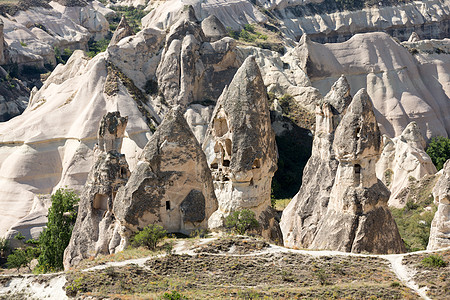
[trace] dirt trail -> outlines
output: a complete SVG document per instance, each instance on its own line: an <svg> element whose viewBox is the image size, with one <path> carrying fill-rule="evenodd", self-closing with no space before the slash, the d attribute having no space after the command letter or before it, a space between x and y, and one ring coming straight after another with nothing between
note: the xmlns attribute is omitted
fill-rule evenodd
<svg viewBox="0 0 450 300"><path fill-rule="evenodd" d="M270 245L263 249L249 253L241 254L229 253L225 254L215 253L209 253L209 255L244 256L257 256L274 253L293 253L314 256L312 257L331 256L377 257L387 260L391 269L403 284L414 291L424 299L431 299L426 295L427 287L420 288L413 280L416 271L409 268L401 262L405 256L424 253L433 253L450 249L450 247L436 251L422 251L411 253L383 255L360 254L334 251L296 250L274 245ZM58 274L51 274L48 276L53 276L49 282L44 282L33 275L17 276L9 276L13 279L6 286L0 285L0 297L10 295L16 293L28 294L28 299L68 299L64 292L63 287L66 279L63 273ZM175 244L173 250L175 254L179 254L196 255L195 249L202 245L207 244L217 239L217 237L212 238L200 239L195 242L195 246L190 242L182 240ZM101 270L110 267L117 267L124 266L128 264L136 264L144 268L147 260L157 257L165 256L167 254L161 254L156 256L134 259L118 262L111 262L97 266L84 269L83 271ZM7 277L8 276L0 276L0 280Z"/></svg>

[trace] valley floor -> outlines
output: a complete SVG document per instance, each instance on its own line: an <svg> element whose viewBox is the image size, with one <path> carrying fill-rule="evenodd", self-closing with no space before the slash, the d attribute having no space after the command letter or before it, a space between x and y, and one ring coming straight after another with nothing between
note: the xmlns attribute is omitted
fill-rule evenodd
<svg viewBox="0 0 450 300"><path fill-rule="evenodd" d="M445 299L450 290L450 267L424 267L420 261L431 254L426 251L397 255L371 255L324 251L295 250L268 244L264 241L253 238L236 236L226 236L204 239L194 238L173 240L173 255L155 251L154 256L138 257L121 261L116 261L127 257L114 255L84 261L78 269L72 269L67 272L47 275L21 275L0 277L0 299L61 299L69 297L80 299L160 299L164 293L176 291L190 299L382 299ZM437 253L446 261L450 262L450 248Z"/></svg>

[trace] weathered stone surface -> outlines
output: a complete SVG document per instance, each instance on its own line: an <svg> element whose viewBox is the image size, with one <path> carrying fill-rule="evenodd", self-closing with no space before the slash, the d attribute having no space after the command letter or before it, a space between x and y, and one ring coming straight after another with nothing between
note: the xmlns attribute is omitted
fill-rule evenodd
<svg viewBox="0 0 450 300"><path fill-rule="evenodd" d="M237 42L230 38L224 38L215 42L209 42L203 31L200 23L197 19L192 6L185 6L180 13L180 19L170 27L170 31L166 38L166 42L156 74L158 81L159 92L170 105L180 105L184 108L194 102L201 102L207 100L215 102L220 95L223 89L231 80L241 62L237 60L234 51Z"/></svg>
<svg viewBox="0 0 450 300"><path fill-rule="evenodd" d="M382 180L385 185L390 189L391 195L388 203L390 206L403 207L406 205L405 198L398 193L408 186L411 177L418 180L427 175L435 174L437 171L429 156L425 151L426 144L420 132L420 129L416 122L411 122L405 129L401 135L395 138L391 139L385 135L383 137L383 149L380 159L376 165L376 169L377 177Z"/></svg>
<svg viewBox="0 0 450 300"><path fill-rule="evenodd" d="M228 33L225 27L215 15L211 15L205 19L201 22L201 27L205 35L205 37L209 39L209 41L214 42L219 40L224 37L228 35Z"/></svg>
<svg viewBox="0 0 450 300"><path fill-rule="evenodd" d="M315 238L310 247L320 249L330 249L349 252L392 253L404 252L405 248L394 220L387 206L389 192L382 182L375 177L375 164L381 152L380 145L380 134L373 110L373 106L369 97L365 90L360 90L354 97L351 103L336 130L333 148L339 163L329 201L327 211L322 220Z"/></svg>
<svg viewBox="0 0 450 300"><path fill-rule="evenodd" d="M375 177L375 164L380 154L380 136L371 101L365 90L360 90L349 105L349 87L344 77L337 81L316 112L316 135L314 139L312 156L305 167L302 186L299 192L293 199L283 213L281 225L286 246L316 249L326 249L351 252L396 253L406 251L395 223L387 206L389 192L382 182ZM338 108L333 107L330 103L334 103Z"/></svg>
<svg viewBox="0 0 450 300"><path fill-rule="evenodd" d="M208 219L217 208L217 201L215 195L210 171L207 164L205 155L196 139L182 115L178 110L170 110L166 115L163 121L145 147L136 168L132 173L127 185L119 190L114 205L114 214L126 230L121 232L121 248L126 247L129 234L150 224L161 224L168 232L181 232L187 234L196 229L208 229Z"/></svg>
<svg viewBox="0 0 450 300"><path fill-rule="evenodd" d="M134 33L130 26L129 26L125 16L122 16L122 17L110 41L109 45L114 45L116 44L122 39L129 36L134 35Z"/></svg>
<svg viewBox="0 0 450 300"><path fill-rule="evenodd" d="M312 151L312 155L304 169L303 174L302 186L299 191L284 210L281 220L280 226L283 233L284 245L288 247L295 247L308 248L314 240L318 226L326 212L328 205L331 190L335 180L338 164L332 147L336 128L340 121L342 115L352 99L348 96L350 92L350 88L345 77L341 77L333 86L329 93L325 96L322 102L316 108L316 125ZM337 108L333 107L331 103L338 104Z"/></svg>
<svg viewBox="0 0 450 300"><path fill-rule="evenodd" d="M277 153L274 133L271 127L269 111L265 87L257 64L254 57L249 57L244 62L234 77L228 88L226 88L216 104L203 146L213 175L214 185L219 204L219 208L210 219L210 227L215 228L223 227L223 219L232 212L241 209L249 209L254 211L261 225L260 231L264 237L280 242L282 238L278 223L274 218L270 204L271 180L276 169Z"/></svg>
<svg viewBox="0 0 450 300"><path fill-rule="evenodd" d="M450 161L447 161L444 166L442 171L437 174L442 173L442 174L433 190L434 203L438 205L438 209L436 212L431 225L429 242L428 243L427 250L434 250L450 246Z"/></svg>
<svg viewBox="0 0 450 300"><path fill-rule="evenodd" d="M120 225L116 221L112 210L118 188L125 185L130 175L127 162L124 155L119 153L121 146L121 140L124 135L124 130L128 119L121 117L119 112L113 112L105 115L101 121L98 136L98 140L100 147L96 151L96 155L95 162L90 172L81 196L80 200L77 220L75 224L70 242L64 253L64 265L66 269L77 264L83 259L101 254L107 254L114 253L120 242L120 237L118 232ZM109 147L103 147L104 141L116 141ZM110 139L112 134L114 134L114 138Z"/></svg>

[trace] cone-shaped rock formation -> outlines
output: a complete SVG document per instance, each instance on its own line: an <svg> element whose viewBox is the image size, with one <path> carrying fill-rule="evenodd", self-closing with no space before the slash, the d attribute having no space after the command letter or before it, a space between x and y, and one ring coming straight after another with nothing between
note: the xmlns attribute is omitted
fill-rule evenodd
<svg viewBox="0 0 450 300"><path fill-rule="evenodd" d="M210 171L207 164L205 154L181 113L177 110L170 110L166 115L163 121L145 147L142 153L138 164L125 187L119 190L114 205L114 215L126 229L121 232L122 238L122 246L127 245L129 234L145 227L150 224L158 224L164 227L168 232L180 232L188 234L195 229L206 229L208 225L208 219L217 208L217 201L214 194L213 184Z"/></svg>
<svg viewBox="0 0 450 300"><path fill-rule="evenodd" d="M98 135L99 147L95 152L95 162L90 172L80 200L77 220L73 230L70 242L64 253L64 264L65 268L78 264L83 259L100 254L107 254L114 253L120 242L119 227L116 223L112 210L114 199L119 187L125 185L130 174L126 160L124 155L119 153L125 129L127 122L127 118L121 117L119 112L112 112L105 115L101 121Z"/></svg>
<svg viewBox="0 0 450 300"><path fill-rule="evenodd" d="M228 88L224 90L217 103L203 146L207 156L208 164L212 171L215 190L219 204L219 209L211 219L211 227L222 227L224 217L236 210L247 209L254 211L260 223L259 230L263 236L275 241L281 242L282 238L278 223L274 217L274 212L270 206L271 183L273 175L276 170L277 154L274 132L271 127L267 95L260 71L253 57L249 57L244 62L234 77Z"/></svg>

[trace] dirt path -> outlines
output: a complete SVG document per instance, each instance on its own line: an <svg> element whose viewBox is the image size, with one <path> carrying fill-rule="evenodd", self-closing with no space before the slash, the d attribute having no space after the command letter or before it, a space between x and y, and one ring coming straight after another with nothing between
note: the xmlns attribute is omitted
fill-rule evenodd
<svg viewBox="0 0 450 300"><path fill-rule="evenodd" d="M402 262L404 256L425 253L434 253L438 251L421 251L412 253L389 255L380 255L360 254L332 251L296 250L274 245L271 245L261 250L243 254L229 253L209 253L209 255L228 256L239 256L243 257L254 256L260 256L265 254L282 253L291 253L309 255L314 257L331 256L377 257L388 261L390 268L399 280L406 286L414 291L424 299L431 299L426 295L427 287L420 288L413 279L416 271L407 267ZM11 280L7 285L0 284L0 299L5 296L15 294L19 294L23 295L25 299L68 299L63 289L66 279L63 273L58 274L40 275L41 277L33 275L0 276L0 282L6 278L11 278ZM182 240L176 243L173 249L175 254L185 254L193 256L197 254L195 251L199 246L207 244L217 239L215 236L214 238L200 239L194 242ZM110 267L119 267L131 264L135 264L145 268L145 261L159 257L165 256L167 254L161 254L156 256L134 259L118 262L111 262L82 270L84 271L101 270ZM45 276L52 279L44 280ZM438 250L443 251L449 249L449 248Z"/></svg>

